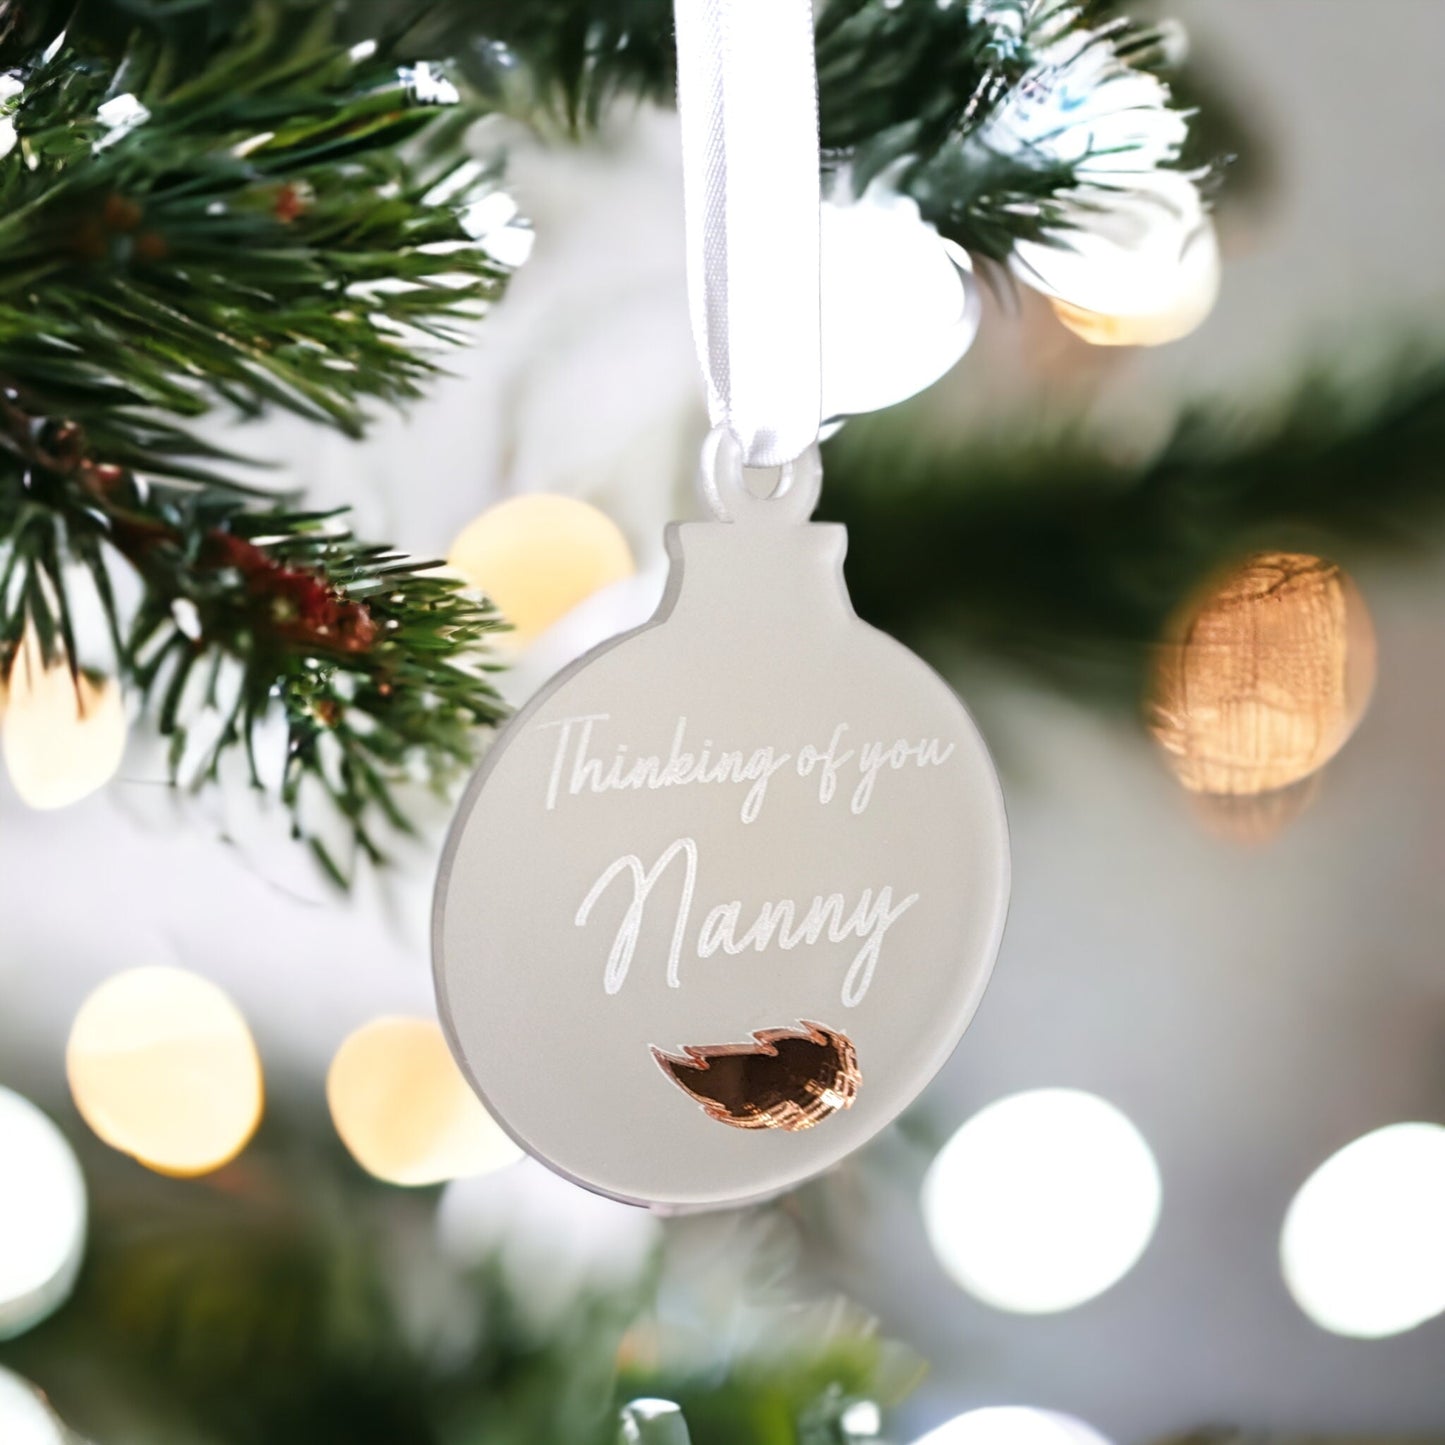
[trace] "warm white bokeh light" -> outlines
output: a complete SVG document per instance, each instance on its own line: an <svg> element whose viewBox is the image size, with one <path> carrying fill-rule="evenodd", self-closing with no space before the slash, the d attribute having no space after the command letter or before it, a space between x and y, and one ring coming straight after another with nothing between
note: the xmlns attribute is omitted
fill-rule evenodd
<svg viewBox="0 0 1445 1445"><path fill-rule="evenodd" d="M917 1440L914 1445L1111 1445L1102 1435L1077 1419L1060 1413L1023 1407L994 1407L970 1411L947 1422Z"/></svg>
<svg viewBox="0 0 1445 1445"><path fill-rule="evenodd" d="M1148 347L1170 343L1192 333L1210 316L1218 298L1221 280L1221 263L1216 235L1212 225L1204 224L1185 241L1183 252L1171 263L1175 268L1167 294L1157 298L1147 291L1140 294L1139 303L1153 305L1158 309L1102 312L1055 297L1050 300L1058 320L1082 339L1095 345Z"/></svg>
<svg viewBox="0 0 1445 1445"><path fill-rule="evenodd" d="M386 1017L372 1021L351 1034L337 1050L327 1076L327 1098L336 1130L357 1162L373 1176L398 1185L419 1186L490 1173L521 1158L521 1151L489 1115L460 1073L436 1021L422 1018Z"/></svg>
<svg viewBox="0 0 1445 1445"><path fill-rule="evenodd" d="M617 525L598 509L575 497L539 493L514 496L487 509L460 533L449 552L449 565L473 587L487 594L513 628L512 639L516 645L525 645L594 593L633 574L635 565L630 547Z"/></svg>
<svg viewBox="0 0 1445 1445"><path fill-rule="evenodd" d="M63 1427L38 1391L20 1376L0 1366L0 1440L5 1445L68 1445L68 1437Z"/></svg>
<svg viewBox="0 0 1445 1445"><path fill-rule="evenodd" d="M1399 1123L1368 1133L1334 1154L1304 1183L1287 1212L1281 1238L1281 1261L1286 1283L1303 1312L1324 1330L1359 1338L1379 1338L1407 1331L1445 1311L1445 1128L1431 1123Z"/></svg>
<svg viewBox="0 0 1445 1445"><path fill-rule="evenodd" d="M1218 797L1262 795L1293 786L1316 774L1338 753L1363 719L1377 675L1377 641L1368 606L1351 577L1337 564L1309 553L1265 551L1249 554L1209 580L1169 618L1153 655L1146 705L1147 723L1177 779L1192 793Z"/></svg>
<svg viewBox="0 0 1445 1445"><path fill-rule="evenodd" d="M26 804L36 809L57 809L75 803L109 782L120 766L126 745L127 727L121 690L113 681L94 681L83 673L74 675L65 659L55 660L48 668L43 664L38 639L28 631L12 662L7 682L3 723L3 750L6 767L17 793Z"/></svg>
<svg viewBox="0 0 1445 1445"><path fill-rule="evenodd" d="M1061 320L1084 339L1104 345L1156 345L1176 340L1194 330L1212 311L1220 286L1220 259L1216 233L1194 183L1180 172L1162 171L1130 177L1127 185L1090 192L1087 204L1072 210L1068 245L1023 240L1016 246L1012 266L1021 280L1050 297Z"/></svg>
<svg viewBox="0 0 1445 1445"><path fill-rule="evenodd" d="M956 1282L985 1303L1017 1313L1050 1313L1075 1307L1107 1290L1136 1263L1152 1236L1159 1215L1161 1192L1159 1173L1147 1143L1124 1115L1100 1098L1074 1090L1048 1089L1009 1096L983 1109L961 1127L934 1160L923 1183L922 1206L928 1236L941 1265Z"/></svg>
<svg viewBox="0 0 1445 1445"><path fill-rule="evenodd" d="M230 1161L244 1148L259 1123L264 1102L261 1065L249 1028L236 1006L218 986L192 973L173 967L145 967L117 974L98 987L85 1001L72 1026L65 1060L73 1099L86 1122L102 1140L158 1172L185 1177L207 1173Z"/></svg>
<svg viewBox="0 0 1445 1445"><path fill-rule="evenodd" d="M0 1086L0 1236L0 1340L17 1335L41 1321L64 1301L73 1285L84 1249L87 1211L85 1183L72 1149L51 1120L24 1097Z"/></svg>

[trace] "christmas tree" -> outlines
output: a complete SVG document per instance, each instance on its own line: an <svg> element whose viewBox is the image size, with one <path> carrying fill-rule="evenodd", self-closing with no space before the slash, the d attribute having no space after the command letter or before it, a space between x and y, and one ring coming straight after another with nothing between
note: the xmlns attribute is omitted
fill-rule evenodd
<svg viewBox="0 0 1445 1445"><path fill-rule="evenodd" d="M152 780L200 804L163 820L175 838L231 836L236 794L261 800L328 882L310 897L323 918L359 907L347 890L439 845L441 811L535 674L639 617L629 538L583 503L483 515L439 562L379 539L335 501L275 483L256 426L288 414L301 434L361 439L435 390L491 335L546 228L511 191L509 152L540 143L602 167L613 128L670 106L677 81L669 0L334 4L315 0L0 0L0 724L13 792L38 813L80 803L152 749ZM1244 429L1196 407L1151 447L1119 447L1075 427L1027 436L925 425L941 391L893 409L967 352L978 329L1047 324L1101 346L1156 346L1190 333L1211 310L1220 275L1213 209L1259 186L1259 144L1175 27L1106 0L827 0L815 23L825 210L853 265L827 311L882 313L900 349L893 372L867 353L835 392L820 516L849 525L848 585L860 614L953 673L960 657L1151 729L1181 786L1232 836L1274 832L1355 729L1372 683L1373 646L1345 565L1418 552L1440 509L1445 380L1433 357L1404 356L1367 388L1314 375ZM915 1386L925 1362L840 1298L840 1194L920 1175L943 1141L924 1110L839 1176L745 1216L657 1223L528 1170L458 1080L431 1021L349 1037L329 1074L329 1115L301 1088L262 1111L261 1066L245 1020L218 988L159 968L76 1018L65 1101L54 1058L0 1075L67 1125L53 1176L51 1256L7 1216L26 1258L9 1293L0 1236L0 1426L58 1441L253 1442L858 1442L896 1438L885 1413ZM197 1102L198 1136L181 1137L171 1048L206 1053L225 1099ZM915 263L941 276L959 314L907 313L885 284ZM151 1020L156 1072L120 1090L108 1072L136 1016ZM0 1093L0 1170L8 1138L46 1128L8 1089ZM657 490L686 495L692 450ZM1210 648L1244 653L1225 684ZM1258 598L1287 599L1287 618L1260 619Z"/></svg>

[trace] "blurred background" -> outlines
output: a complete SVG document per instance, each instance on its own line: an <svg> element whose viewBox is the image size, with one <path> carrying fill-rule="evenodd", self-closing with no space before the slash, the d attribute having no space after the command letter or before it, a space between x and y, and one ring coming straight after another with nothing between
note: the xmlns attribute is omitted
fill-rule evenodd
<svg viewBox="0 0 1445 1445"><path fill-rule="evenodd" d="M1213 309L1191 333L1162 347L1090 346L1027 287L978 284L979 334L954 368L910 402L845 425L827 452L823 511L850 521L855 602L945 670L980 722L1003 776L1015 852L1010 925L985 1003L949 1066L897 1128L825 1179L776 1204L737 1214L664 1221L581 1193L527 1160L458 1100L437 1043L427 938L432 875L450 805L435 799L389 869L365 869L342 898L246 786L192 799L168 787L162 750L134 729L115 781L69 808L36 812L0 777L0 1086L0 1290L0 1445L45 1440L11 1378L40 1386L68 1426L100 1445L157 1441L572 1441L635 1395L681 1403L695 1442L935 1439L939 1445L1097 1445L1165 1441L1445 1440L1445 977L1440 968L1445 840L1445 575L1437 538L1442 399L1420 381L1445 340L1438 149L1445 113L1435 62L1445 35L1439 1L1175 0L1200 96L1236 128L1215 214L1223 277ZM661 589L661 525L691 510L690 463L706 424L686 317L676 116L623 103L580 142L488 122L477 152L506 151L516 278L424 397L356 442L288 417L211 422L211 434L276 462L266 485L294 485L418 556L452 556L467 525L507 497L548 493L586 501L620 530L561 559L562 592L498 682L513 704L584 647L647 616ZM1197 457L1201 477L1263 488L1278 468L1303 521L1245 507L1235 556L1196 596L1192 624L1138 661L1109 647L1109 617L1128 629L1160 589L1130 538L1136 515L1102 505L1067 536L1004 519L999 489L1034 486L1046 510L1078 475L1113 497L1136 475L1163 489ZM158 1044L134 1019L162 999L200 1091L213 1090L214 1170L144 1163L148 1142L99 1143L93 1118L137 1106L124 1056ZM1258 660L1239 661L1275 722L1249 721L1258 781L1210 781L1219 741L1191 710L1232 664L1186 654L1196 640L1289 650L1282 683ZM900 516L941 456L978 467L981 502L946 518L916 555ZM88 1224L64 1159L15 1094L53 1119L85 1170ZM225 997L152 972L134 997L94 992L127 970L197 974ZM1172 515L1184 540L1211 528L1208 498L1186 490ZM681 1439L662 1405L634 1412L632 1439ZM1399 487L1397 405L1409 395L1413 488ZM1294 621L1255 621L1249 599L1289 593ZM943 580L910 602L889 589L911 567ZM1186 413L1193 452L1150 472Z"/></svg>

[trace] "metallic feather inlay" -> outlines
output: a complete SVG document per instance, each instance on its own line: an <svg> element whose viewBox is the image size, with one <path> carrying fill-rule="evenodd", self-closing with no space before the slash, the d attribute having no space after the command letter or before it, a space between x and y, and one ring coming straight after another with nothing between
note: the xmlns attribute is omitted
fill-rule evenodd
<svg viewBox="0 0 1445 1445"><path fill-rule="evenodd" d="M851 1108L862 1081L855 1047L846 1034L815 1022L800 1021L798 1025L754 1031L748 1043L684 1047L680 1054L671 1054L653 1045L651 1052L665 1075L696 1101L710 1118L740 1129L807 1130L841 1109Z"/></svg>

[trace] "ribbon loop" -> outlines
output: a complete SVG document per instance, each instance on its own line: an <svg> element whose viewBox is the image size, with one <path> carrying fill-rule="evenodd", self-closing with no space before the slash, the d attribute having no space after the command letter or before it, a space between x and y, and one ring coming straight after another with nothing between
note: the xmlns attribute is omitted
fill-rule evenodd
<svg viewBox="0 0 1445 1445"><path fill-rule="evenodd" d="M675 0L689 294L693 331L706 383L711 422L732 432L747 467L779 466L800 456L817 438L820 417L819 148L812 9L809 0Z"/></svg>

